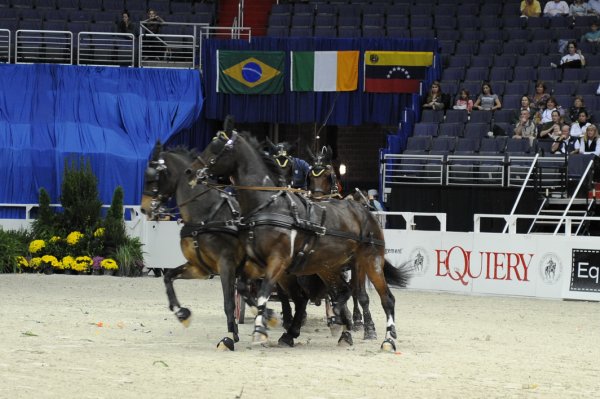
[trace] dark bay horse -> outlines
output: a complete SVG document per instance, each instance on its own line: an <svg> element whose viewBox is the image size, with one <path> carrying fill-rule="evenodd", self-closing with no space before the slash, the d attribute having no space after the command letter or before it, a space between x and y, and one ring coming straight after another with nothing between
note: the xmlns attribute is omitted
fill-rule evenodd
<svg viewBox="0 0 600 399"><path fill-rule="evenodd" d="M165 213L164 205L171 197L175 197L184 225L181 232L181 250L187 262L179 267L166 271L164 277L169 303L169 308L184 325L188 325L191 313L187 308L181 307L174 290L173 281L177 279L206 279L220 274L224 298L224 309L227 319L227 335L216 346L222 350L234 350L234 343L239 340L237 324L234 315L235 308L234 287L237 275L241 274L246 261L245 250L238 238L237 222L239 215L239 204L230 194L203 186L191 188L185 175L185 171L195 158L195 154L183 149L164 151L159 142L154 149L153 154L145 173L144 190L141 207L148 219L153 220ZM308 301L290 277L281 281L298 307ZM293 339L299 335L300 321L296 321L280 339L280 343L293 346ZM269 324L273 324L272 314L268 314ZM249 305L256 305L250 300Z"/></svg>
<svg viewBox="0 0 600 399"><path fill-rule="evenodd" d="M308 148L308 153L311 160L311 168L307 178L307 183L308 189L312 198L318 201L326 201L333 198L337 199L342 198L339 188L338 179L332 164L332 157L333 153L331 147L325 146L315 155ZM364 339L376 339L376 331L374 323L369 310L369 297L364 286L357 286L358 281L355 277L354 271L351 278L352 290L352 298L354 303L353 310L353 322L355 332L363 323L363 316L358 305L362 307L364 315ZM345 198L353 201L355 197L349 196Z"/></svg>
<svg viewBox="0 0 600 399"><path fill-rule="evenodd" d="M275 284L288 273L298 275L318 275L328 288L334 310L344 327L340 340L351 344L351 318L343 309L351 291L342 276L344 268L351 264L356 271L358 284L364 286L367 274L378 293L387 319L385 338L381 346L383 350L394 351L396 338L394 298L387 283L402 287L406 286L408 275L405 269L397 269L384 260L385 245L383 233L376 219L361 205L354 201L333 200L321 203L313 203L305 198L275 186L280 176L272 159L260 150L260 145L251 137L233 131L232 133L219 132L190 168L189 174L196 177L192 182L201 181L206 184L206 178L210 175L231 177L238 192L238 199L243 217L239 226L239 237L245 244L247 255L264 270L264 278L258 294L258 314L255 319L254 343L265 343L268 337L264 316L268 299Z"/></svg>

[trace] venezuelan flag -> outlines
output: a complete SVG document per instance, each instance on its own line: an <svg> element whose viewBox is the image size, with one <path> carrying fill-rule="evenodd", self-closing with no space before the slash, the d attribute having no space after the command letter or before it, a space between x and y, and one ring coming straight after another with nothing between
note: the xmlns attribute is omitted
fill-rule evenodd
<svg viewBox="0 0 600 399"><path fill-rule="evenodd" d="M415 93L419 92L419 86L421 81L425 79L427 70L433 63L433 52L404 52L382 51L366 51L364 58L364 74L365 80L364 89L366 92L389 93Z"/></svg>

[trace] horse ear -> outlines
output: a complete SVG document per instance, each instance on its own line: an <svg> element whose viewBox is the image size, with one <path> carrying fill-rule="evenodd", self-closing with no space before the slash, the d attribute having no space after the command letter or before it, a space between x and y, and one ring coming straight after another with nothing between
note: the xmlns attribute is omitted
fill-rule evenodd
<svg viewBox="0 0 600 399"><path fill-rule="evenodd" d="M271 154L275 154L277 153L277 149L275 144L271 141L269 137L266 137L266 142L268 145L270 149Z"/></svg>
<svg viewBox="0 0 600 399"><path fill-rule="evenodd" d="M161 143L159 142L161 141L157 141L153 150L153 159L158 159L159 156L162 151L163 148Z"/></svg>
<svg viewBox="0 0 600 399"><path fill-rule="evenodd" d="M235 126L235 118L231 115L227 115L224 121L223 125L223 129L228 135L234 130Z"/></svg>
<svg viewBox="0 0 600 399"><path fill-rule="evenodd" d="M310 148L311 147L307 145L306 149L309 156L313 163L316 161L316 157L315 156L312 152Z"/></svg>
<svg viewBox="0 0 600 399"><path fill-rule="evenodd" d="M329 144L327 147L327 152L329 160L331 161L333 157L333 151L331 146Z"/></svg>

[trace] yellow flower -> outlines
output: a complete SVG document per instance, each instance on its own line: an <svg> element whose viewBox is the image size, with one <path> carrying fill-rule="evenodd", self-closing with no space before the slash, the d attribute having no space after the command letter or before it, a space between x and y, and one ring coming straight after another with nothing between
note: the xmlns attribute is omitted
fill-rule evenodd
<svg viewBox="0 0 600 399"><path fill-rule="evenodd" d="M29 248L30 253L36 253L45 247L45 242L42 240L35 240L30 243Z"/></svg>
<svg viewBox="0 0 600 399"><path fill-rule="evenodd" d="M18 265L21 267L29 267L29 263L27 259L25 257L21 256L17 256L16 260L17 260Z"/></svg>
<svg viewBox="0 0 600 399"><path fill-rule="evenodd" d="M71 256L64 256L62 260L63 268L66 269L73 269L73 265L75 265L76 264L75 259Z"/></svg>
<svg viewBox="0 0 600 399"><path fill-rule="evenodd" d="M105 229L101 227L95 230L93 234L95 238L103 237L105 232Z"/></svg>
<svg viewBox="0 0 600 399"><path fill-rule="evenodd" d="M83 236L83 234L78 231L73 231L67 236L66 240L69 245L76 245L80 240Z"/></svg>
<svg viewBox="0 0 600 399"><path fill-rule="evenodd" d="M117 270L118 268L116 261L110 258L107 258L101 261L101 267L107 270Z"/></svg>
<svg viewBox="0 0 600 399"><path fill-rule="evenodd" d="M40 266L42 262L42 258L39 257L35 257L31 259L30 263L30 267L35 268L33 269L38 269Z"/></svg>
<svg viewBox="0 0 600 399"><path fill-rule="evenodd" d="M41 259L43 263L49 264L54 268L59 269L63 269L64 267L62 263L55 256L49 255L44 255Z"/></svg>
<svg viewBox="0 0 600 399"><path fill-rule="evenodd" d="M61 240L61 237L57 236L54 236L50 238L49 242L51 243L55 243Z"/></svg>
<svg viewBox="0 0 600 399"><path fill-rule="evenodd" d="M72 269L76 271L83 272L87 271L92 264L93 263L92 259L88 256L80 256L75 259L74 265L73 263L72 268Z"/></svg>

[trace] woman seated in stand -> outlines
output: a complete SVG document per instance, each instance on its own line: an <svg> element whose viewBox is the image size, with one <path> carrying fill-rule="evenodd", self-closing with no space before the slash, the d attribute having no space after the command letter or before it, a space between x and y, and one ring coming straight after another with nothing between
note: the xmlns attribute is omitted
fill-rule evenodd
<svg viewBox="0 0 600 399"><path fill-rule="evenodd" d="M552 112L557 110L562 118L565 110L557 104L556 98L550 96L546 102L545 107L543 111L536 114L536 119L539 119L539 123L542 124L547 123L552 121Z"/></svg>
<svg viewBox="0 0 600 399"><path fill-rule="evenodd" d="M439 81L434 81L431 86L429 93L426 98L422 106L423 109L444 110L445 107L443 95L440 83Z"/></svg>
<svg viewBox="0 0 600 399"><path fill-rule="evenodd" d="M562 119L558 110L555 109L551 111L551 120L547 122L541 124L538 128L538 139L546 139L555 140L560 136L562 128L564 124Z"/></svg>
<svg viewBox="0 0 600 399"><path fill-rule="evenodd" d="M575 152L582 154L593 154L596 156L600 156L600 145L598 135L598 128L592 124L586 130L585 135L580 138L575 144Z"/></svg>
<svg viewBox="0 0 600 399"><path fill-rule="evenodd" d="M564 69L567 68L583 68L586 64L585 58L581 52L582 51L577 49L577 43L574 41L569 41L567 48L567 54L562 57L560 61L560 67Z"/></svg>
<svg viewBox="0 0 600 399"><path fill-rule="evenodd" d="M483 82L481 89L481 93L478 97L473 107L473 108L478 110L493 111L497 110L501 108L501 103L498 96L493 93L491 86L488 82Z"/></svg>
<svg viewBox="0 0 600 399"><path fill-rule="evenodd" d="M542 111L545 109L546 103L550 95L547 91L547 85L542 81L538 81L535 87L535 91L534 95L530 98L530 107L537 111Z"/></svg>

